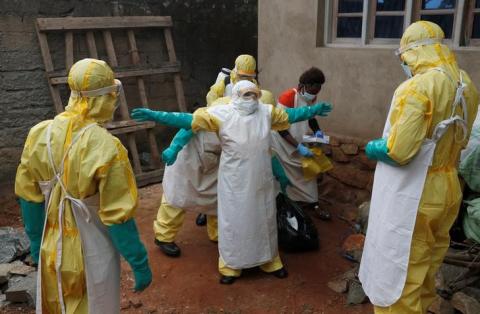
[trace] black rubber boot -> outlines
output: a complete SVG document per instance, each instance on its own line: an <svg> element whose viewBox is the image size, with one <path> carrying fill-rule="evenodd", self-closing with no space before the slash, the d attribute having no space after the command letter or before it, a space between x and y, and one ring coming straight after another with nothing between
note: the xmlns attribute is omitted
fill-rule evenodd
<svg viewBox="0 0 480 314"><path fill-rule="evenodd" d="M236 280L237 277L231 276L226 276L222 275L220 279L220 284L229 285L233 284Z"/></svg>
<svg viewBox="0 0 480 314"><path fill-rule="evenodd" d="M271 272L272 275L280 279L283 279L288 277L288 273L286 269L284 268L286 267L282 267L282 268L273 272Z"/></svg>
<svg viewBox="0 0 480 314"><path fill-rule="evenodd" d="M196 225L199 226L205 226L207 223L207 216L204 214L198 214L198 215L196 219Z"/></svg>
<svg viewBox="0 0 480 314"><path fill-rule="evenodd" d="M164 254L170 257L178 257L181 255L181 251L179 247L173 242L163 242L156 239L155 238L155 243L160 249Z"/></svg>

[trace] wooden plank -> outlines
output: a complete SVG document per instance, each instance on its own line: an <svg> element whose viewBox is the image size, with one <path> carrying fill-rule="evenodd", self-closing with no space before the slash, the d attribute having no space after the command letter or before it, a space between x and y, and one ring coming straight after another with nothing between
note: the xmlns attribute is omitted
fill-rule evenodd
<svg viewBox="0 0 480 314"><path fill-rule="evenodd" d="M149 130L154 128L155 127L155 123L153 121L152 123L146 124L142 124L131 126L121 128L109 129L109 132L112 134L117 135L122 134L131 133L142 130Z"/></svg>
<svg viewBox="0 0 480 314"><path fill-rule="evenodd" d="M155 183L161 182L163 178L164 169L162 168L160 169L153 170L151 171L145 172L136 176L137 184L140 187L150 184Z"/></svg>
<svg viewBox="0 0 480 314"><path fill-rule="evenodd" d="M116 129L134 126L139 125L144 125L155 126L155 122L149 121L142 122L138 122L134 120L125 120L121 121L115 121L109 122L105 124L105 128L109 129Z"/></svg>
<svg viewBox="0 0 480 314"><path fill-rule="evenodd" d="M465 2L467 0L458 0L456 8L457 12L454 17L453 30L452 35L453 43L453 47L457 49L460 45L462 34L462 24L464 16Z"/></svg>
<svg viewBox="0 0 480 314"><path fill-rule="evenodd" d="M68 72L72 66L74 61L73 42L73 33L71 32L66 32L65 35L65 63L66 71Z"/></svg>
<svg viewBox="0 0 480 314"><path fill-rule="evenodd" d="M187 112L186 104L183 87L180 74L176 73L178 74L174 74L174 82L176 93L177 102L180 110L184 112ZM176 52L175 54L174 44L171 32L171 29L166 28L164 31L164 35L166 42L167 51L169 56L169 62L177 62Z"/></svg>
<svg viewBox="0 0 480 314"><path fill-rule="evenodd" d="M163 65L156 68L141 68L137 70L122 70L113 68L115 73L115 77L119 79L124 78L144 76L148 76L162 74L172 73L172 74L180 72L180 64L177 62L173 63L167 63ZM66 71L57 71L55 72L47 73L50 80L53 85L63 84L67 84L68 77Z"/></svg>
<svg viewBox="0 0 480 314"><path fill-rule="evenodd" d="M38 26L40 31L64 31L69 30L73 31L84 30L123 29L148 28L162 27L172 27L173 25L172 20L170 16L124 16L120 17L78 17L56 18L41 18L37 19Z"/></svg>
<svg viewBox="0 0 480 314"><path fill-rule="evenodd" d="M41 32L40 31L36 22L36 31L39 42L44 63L46 72L50 72L54 70L53 62L51 56L47 38L46 34ZM58 87L49 84L50 91L54 105L57 114L63 112L64 110Z"/></svg>
<svg viewBox="0 0 480 314"><path fill-rule="evenodd" d="M109 65L113 68L117 67L118 65L118 61L116 55L114 46L112 38L111 31L107 30L106 30L102 32L107 53L109 61Z"/></svg>
<svg viewBox="0 0 480 314"><path fill-rule="evenodd" d="M87 48L88 46L89 55L91 58L98 59L98 54L95 41L95 37L93 32L90 31L86 33Z"/></svg>
<svg viewBox="0 0 480 314"><path fill-rule="evenodd" d="M151 157L152 157L152 164L155 168L159 168L161 165L161 163L158 146L155 135L153 130L148 130L147 135L149 140ZM140 57L137 46L134 32L133 30L127 30L129 48L133 65L138 65L140 62ZM140 97L143 108L148 108L148 100L144 81L142 77L136 77Z"/></svg>
<svg viewBox="0 0 480 314"><path fill-rule="evenodd" d="M127 142L131 156L131 157L133 164L133 168L136 175L141 174L142 172L141 164L140 163L139 156L136 144L135 135L132 133L128 133L127 136Z"/></svg>

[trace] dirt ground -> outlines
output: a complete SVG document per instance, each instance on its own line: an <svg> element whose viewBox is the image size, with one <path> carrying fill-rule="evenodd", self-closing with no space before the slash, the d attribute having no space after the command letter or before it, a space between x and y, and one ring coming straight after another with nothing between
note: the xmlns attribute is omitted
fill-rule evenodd
<svg viewBox="0 0 480 314"><path fill-rule="evenodd" d="M133 278L127 263L122 262L122 293L121 297L122 313L236 313L330 313L341 314L345 313L360 314L372 313L371 304L352 306L345 306L345 295L340 295L327 288L327 282L354 266L350 262L341 257L340 248L343 240L351 233L347 225L337 218L337 213L333 210L334 218L332 222L323 222L315 219L319 231L320 249L315 252L290 254L281 253L282 259L289 272L289 277L281 280L255 269L245 271L242 277L230 286L220 285L217 267L218 252L217 245L209 240L206 233L206 227L195 226L195 213L187 213L184 225L177 238L177 244L182 248L182 256L178 258L169 258L162 254L153 242L154 238L152 224L157 212L162 192L159 184L140 189L140 204L137 214L137 221L143 240L147 247L154 278L152 285L143 293L132 293ZM21 226L18 205L10 198L2 197L1 202L5 211L0 218L0 226ZM27 310L11 306L8 310L0 311L6 313L34 313Z"/></svg>
<svg viewBox="0 0 480 314"><path fill-rule="evenodd" d="M340 252L342 241L350 232L347 225L334 216L333 222L323 222L315 219L319 232L321 249L315 252L291 254L281 253L283 261L289 272L289 278L281 280L254 269L244 272L242 277L230 286L220 285L217 268L218 252L217 245L209 240L206 233L206 227L195 226L195 213L188 213L183 227L179 234L176 242L182 248L182 256L178 258L169 258L162 254L153 242L154 236L152 225L160 203L161 191L160 185L154 185L141 190L141 198L137 216L137 222L141 231L142 238L147 247L154 277L152 285L143 293L135 294L128 290L133 286L133 279L126 264L122 264L124 283L122 297L122 313L326 313L350 313L363 314L372 313L371 305L345 306L345 296L337 294L327 287L327 282L352 267L350 262L341 257Z"/></svg>

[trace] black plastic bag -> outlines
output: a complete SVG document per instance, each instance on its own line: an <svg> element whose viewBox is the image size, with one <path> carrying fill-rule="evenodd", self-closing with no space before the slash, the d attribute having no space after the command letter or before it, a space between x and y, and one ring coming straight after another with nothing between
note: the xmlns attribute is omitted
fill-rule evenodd
<svg viewBox="0 0 480 314"><path fill-rule="evenodd" d="M278 235L279 247L286 251L305 251L318 249L319 245L318 232L311 218L303 211L301 207L281 193L276 197L277 209L277 217Z"/></svg>

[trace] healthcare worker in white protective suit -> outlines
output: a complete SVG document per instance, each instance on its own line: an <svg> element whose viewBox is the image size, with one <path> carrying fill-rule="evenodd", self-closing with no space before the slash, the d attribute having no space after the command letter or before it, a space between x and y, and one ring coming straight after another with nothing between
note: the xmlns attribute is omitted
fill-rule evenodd
<svg viewBox="0 0 480 314"><path fill-rule="evenodd" d="M135 179L128 157L128 153L119 140L101 126L112 119L121 88L121 81L115 80L113 70L102 60L84 59L74 64L69 72L68 81L71 93L65 112L58 114L54 119L41 122L31 129L27 138L16 177L15 192L19 198L25 229L31 243L32 258L38 265L37 296L37 313L53 313L100 314L120 312L120 252L130 265L135 277L135 291L143 290L150 284L152 277L146 251L139 237L134 218L138 200Z"/></svg>
<svg viewBox="0 0 480 314"><path fill-rule="evenodd" d="M291 123L306 120L316 115L327 115L331 110L331 104L323 103L308 107L283 110L259 102L260 91L256 85L249 81L241 81L234 86L231 104L198 109L194 114L161 112L142 108L133 110L132 117L140 121L151 120L163 124L187 129L191 128L195 133L202 130L216 132L219 136L222 148L218 178L218 215L219 237L219 270L222 275L221 283L228 284L233 283L240 274L242 269L259 266L265 271L271 273L280 278L286 277L287 273L281 262L278 251L275 197L270 148L271 142L270 129L287 129Z"/></svg>
<svg viewBox="0 0 480 314"><path fill-rule="evenodd" d="M199 215L208 215L207 230L210 241L218 242L217 217L217 180L221 149L220 142L216 133L202 131L194 135L191 130L181 129L175 136L171 144L162 154L163 161L167 164L162 182L163 192L161 204L154 222L155 242L164 254L171 257L178 257L181 253L181 249L174 241L184 221L186 211L192 211L202 213ZM272 163L275 177L280 183L282 190L286 190L286 185L290 184L279 162L276 158ZM274 98L271 93L264 91L261 99L262 103L274 104ZM230 103L230 97L223 97L216 100L211 106Z"/></svg>
<svg viewBox="0 0 480 314"><path fill-rule="evenodd" d="M397 53L409 78L395 90L382 138L368 143L366 151L368 157L379 161L376 168L367 234L360 269L359 278L368 297L375 306L375 313L425 313L436 297L435 284L435 275L449 246L449 231L456 218L462 198L457 169L460 152L466 145L478 108L478 92L467 73L459 69L454 55L448 47L442 43L445 34L438 25L425 21L419 21L409 26L403 34Z"/></svg>

